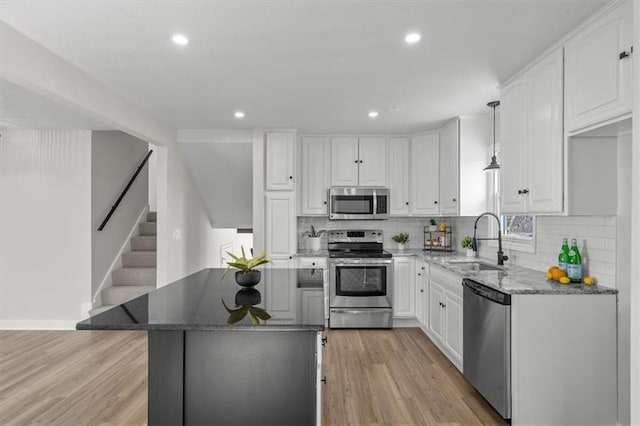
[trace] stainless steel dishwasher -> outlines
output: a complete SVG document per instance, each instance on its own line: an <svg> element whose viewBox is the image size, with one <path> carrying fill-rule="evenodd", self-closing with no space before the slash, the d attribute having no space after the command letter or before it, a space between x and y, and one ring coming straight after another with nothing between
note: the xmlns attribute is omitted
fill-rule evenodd
<svg viewBox="0 0 640 426"><path fill-rule="evenodd" d="M511 296L469 279L463 279L463 374L466 379L500 414L505 419L511 419Z"/></svg>

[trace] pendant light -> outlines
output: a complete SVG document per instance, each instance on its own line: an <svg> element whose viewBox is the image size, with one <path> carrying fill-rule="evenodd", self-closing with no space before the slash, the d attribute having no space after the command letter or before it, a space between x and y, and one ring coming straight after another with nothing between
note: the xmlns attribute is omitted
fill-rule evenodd
<svg viewBox="0 0 640 426"><path fill-rule="evenodd" d="M500 105L500 101L492 101L486 105L493 108L493 155L491 161L491 163L482 170L486 171L499 170L500 166L497 161L496 155L496 151L495 147L496 141L495 112L495 108Z"/></svg>

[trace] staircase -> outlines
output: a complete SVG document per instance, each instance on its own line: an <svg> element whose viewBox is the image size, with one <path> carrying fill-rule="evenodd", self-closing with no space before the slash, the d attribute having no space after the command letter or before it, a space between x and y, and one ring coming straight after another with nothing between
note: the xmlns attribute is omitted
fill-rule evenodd
<svg viewBox="0 0 640 426"><path fill-rule="evenodd" d="M111 272L112 286L101 290L102 306L95 308L90 311L91 316L155 290L156 284L156 212L148 212L146 222L138 223L138 236L132 237L130 242L131 250L122 254L122 268L115 269Z"/></svg>

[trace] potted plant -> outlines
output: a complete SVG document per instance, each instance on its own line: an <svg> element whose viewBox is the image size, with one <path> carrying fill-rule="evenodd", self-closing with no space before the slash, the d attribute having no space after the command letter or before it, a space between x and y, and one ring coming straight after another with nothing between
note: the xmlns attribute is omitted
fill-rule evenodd
<svg viewBox="0 0 640 426"><path fill-rule="evenodd" d="M447 226L446 222L442 221L438 224L438 231L441 232L446 232Z"/></svg>
<svg viewBox="0 0 640 426"><path fill-rule="evenodd" d="M259 283L261 278L261 271L255 269L257 267L270 262L266 257L266 252L263 252L259 255L250 259L247 258L245 252L244 247L241 247L242 258L229 252L226 253L233 259L233 262L227 262L227 267L223 275L224 276L230 268L234 268L238 269L235 274L235 280L238 285L245 287L252 287Z"/></svg>
<svg viewBox="0 0 640 426"><path fill-rule="evenodd" d="M473 239L472 237L467 235L461 241L461 245L466 251L466 255L469 257L475 257L475 252L473 246Z"/></svg>
<svg viewBox="0 0 640 426"><path fill-rule="evenodd" d="M435 218L431 218L430 221L429 231L432 232L436 232L437 230L437 223Z"/></svg>
<svg viewBox="0 0 640 426"><path fill-rule="evenodd" d="M404 249L406 244L409 240L409 234L407 233L401 233L392 237L393 241L397 242L397 247L400 251Z"/></svg>
<svg viewBox="0 0 640 426"><path fill-rule="evenodd" d="M312 251L319 251L321 248L321 235L327 231L325 230L316 230L312 224L311 226L311 230L306 232L305 234L308 238L308 248Z"/></svg>

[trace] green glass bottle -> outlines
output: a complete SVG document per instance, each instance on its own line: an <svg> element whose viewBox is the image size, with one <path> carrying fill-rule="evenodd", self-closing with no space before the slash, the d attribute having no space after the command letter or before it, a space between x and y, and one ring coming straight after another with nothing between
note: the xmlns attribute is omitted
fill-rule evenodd
<svg viewBox="0 0 640 426"><path fill-rule="evenodd" d="M561 251L558 258L558 267L566 272L567 272L568 265L569 261L569 249L568 242L567 238L563 238Z"/></svg>
<svg viewBox="0 0 640 426"><path fill-rule="evenodd" d="M581 257L579 251L577 247L577 243L576 239L572 239L572 243L569 252L569 260L567 269L567 273L568 277L572 283L582 283L582 262Z"/></svg>

